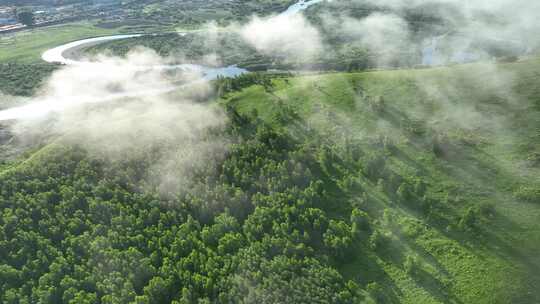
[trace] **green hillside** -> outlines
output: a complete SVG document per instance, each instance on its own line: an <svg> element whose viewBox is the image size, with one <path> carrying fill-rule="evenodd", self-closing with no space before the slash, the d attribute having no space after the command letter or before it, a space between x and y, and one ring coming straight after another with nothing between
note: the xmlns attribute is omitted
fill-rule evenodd
<svg viewBox="0 0 540 304"><path fill-rule="evenodd" d="M345 199L352 206L359 204L371 215L379 232L393 240L384 250L368 254L373 259L367 263L365 248L358 249L356 260L346 263L339 268L346 277L357 278L363 284L380 280L392 297L406 303L531 303L539 297L533 286L537 286L540 261L536 253L540 246L538 219L540 215L540 173L539 160L540 110L538 59L512 64L489 65L475 64L447 68L306 76L288 80L278 80L270 91L258 85L227 97L227 102L243 113L250 113L255 109L265 121L277 125L275 119L283 109L297 113L324 139L331 149L343 152L342 161L353 147L361 151L359 159L345 164L330 163L334 168L348 177L358 190ZM405 266L410 260L418 264L420 275L411 275ZM376 164L371 177L369 171L372 161ZM383 271L373 271L374 265Z"/></svg>
<svg viewBox="0 0 540 304"><path fill-rule="evenodd" d="M225 109L230 120L225 130L212 130L204 136L210 141L227 137L231 143L225 159L192 169L191 183L178 192L162 195L145 173L150 170L160 147L112 161L59 139L27 157L4 165L0 177L0 303L264 303L537 303L540 297L540 223L540 58L505 64L475 64L420 70L404 70L293 76L250 75L216 81L217 104Z"/></svg>

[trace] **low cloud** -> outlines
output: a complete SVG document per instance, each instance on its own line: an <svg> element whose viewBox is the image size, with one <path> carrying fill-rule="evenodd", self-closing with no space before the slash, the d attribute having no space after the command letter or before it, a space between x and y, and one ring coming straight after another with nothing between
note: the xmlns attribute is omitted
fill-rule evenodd
<svg viewBox="0 0 540 304"><path fill-rule="evenodd" d="M256 16L238 30L245 41L249 43L260 52L266 55L279 56L283 56L295 61L301 61L307 58L311 58L319 53L322 48L322 43L319 31L312 25L300 14L295 14L291 15L281 15L262 18Z"/></svg>
<svg viewBox="0 0 540 304"><path fill-rule="evenodd" d="M379 1L369 0L365 3L392 10L395 14L404 15L413 11L424 14L433 15L440 19L445 26L436 29L441 37L442 43L437 46L447 56L441 63L461 61L465 53L475 53L472 59L485 58L495 55L503 49L507 52L522 53L538 48L540 44L540 23L538 19L538 11L540 11L540 1L519 1L505 0L483 1L448 0L433 0L429 1L417 0L410 1L400 0L385 0Z"/></svg>
<svg viewBox="0 0 540 304"><path fill-rule="evenodd" d="M390 14L374 13L363 19L359 20L348 17L344 17L341 26L341 30L344 34L357 40L366 48L371 52L376 55L376 61L378 66L385 66L389 64L395 59L399 58L402 53L409 51L410 43L409 31L407 22L397 15Z"/></svg>
<svg viewBox="0 0 540 304"><path fill-rule="evenodd" d="M162 67L166 62L152 51L137 48L124 58L97 56L92 63L64 67L54 73L37 95L27 101L26 105L0 112L2 120L11 120L11 131L18 143L26 145L52 138L68 144L82 147L94 157L113 162L135 159L145 159L151 153L158 158L152 160L152 167L148 168L147 177L151 179L150 184L170 192L174 190L170 188L171 180L186 180L195 168L207 166L225 154L227 142L209 134L212 130L221 128L226 122L226 116L220 108L200 101L205 99L211 91L210 85L197 70L182 73L172 72Z"/></svg>

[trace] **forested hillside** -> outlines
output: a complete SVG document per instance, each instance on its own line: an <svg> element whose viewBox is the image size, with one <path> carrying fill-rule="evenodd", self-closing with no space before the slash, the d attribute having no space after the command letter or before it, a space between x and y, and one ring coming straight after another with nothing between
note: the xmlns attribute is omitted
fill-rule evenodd
<svg viewBox="0 0 540 304"><path fill-rule="evenodd" d="M165 193L156 186L148 173L163 148L142 146L126 156L109 160L61 137L0 167L0 303L436 303L534 303L540 301L540 260L537 255L540 245L540 157L540 112L538 58L521 62L495 65L475 64L449 68L358 73L342 73L291 77L254 74L215 81L216 101L228 115L227 128L207 130L206 140L228 139L226 157L192 168L188 183Z"/></svg>

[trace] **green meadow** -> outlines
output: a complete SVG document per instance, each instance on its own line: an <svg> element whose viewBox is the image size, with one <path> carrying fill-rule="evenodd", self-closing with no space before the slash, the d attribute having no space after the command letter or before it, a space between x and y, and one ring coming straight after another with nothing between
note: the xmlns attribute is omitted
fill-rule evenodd
<svg viewBox="0 0 540 304"><path fill-rule="evenodd" d="M118 29L107 29L96 27L93 23L87 22L78 22L45 27L41 27L0 36L0 63L14 62L27 63L36 63L41 61L41 54L48 49L76 40L118 33Z"/></svg>
<svg viewBox="0 0 540 304"><path fill-rule="evenodd" d="M540 146L540 89L539 58L533 58L510 64L481 63L419 70L404 70L312 75L273 80L272 86L255 85L228 95L221 102L246 114L256 112L260 118L272 125L283 127L282 121L276 119L284 108L295 113L338 151L344 144L356 142L364 154L381 154L391 177L369 179L363 172L366 163L353 163L347 171L362 190L346 200L365 202L366 192L370 206L366 207L375 220L375 234L385 236L387 244L376 251L362 243L351 255L351 260L336 266L343 275L365 286L376 283L380 303L532 303L540 299L540 293L534 288L540 284L538 251L540 247L540 159L538 153ZM400 195L403 180L420 182L426 188L422 195ZM436 207L426 207L427 197L439 202ZM293 121L284 127L291 132L298 132ZM337 216L347 217L347 211L335 210ZM387 185L398 179L396 186Z"/></svg>

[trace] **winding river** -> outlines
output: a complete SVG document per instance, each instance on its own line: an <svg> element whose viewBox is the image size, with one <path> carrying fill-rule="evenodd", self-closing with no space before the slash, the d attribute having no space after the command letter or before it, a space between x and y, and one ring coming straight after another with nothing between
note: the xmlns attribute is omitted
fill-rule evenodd
<svg viewBox="0 0 540 304"><path fill-rule="evenodd" d="M43 60L50 63L58 63L68 65L77 65L92 64L92 62L75 58L73 54L83 48L109 41L134 38L143 36L145 34L124 34L122 35L116 35L97 37L79 40L62 45L46 51L42 55ZM234 65L223 67L211 67L194 64L177 64L179 65L155 66L153 68L161 68L176 69L201 72L205 80L212 80L219 76L232 77L249 72ZM327 0L301 0L289 7L279 15L288 16L296 14L315 4L322 2Z"/></svg>
<svg viewBox="0 0 540 304"><path fill-rule="evenodd" d="M50 63L57 63L67 65L90 65L96 63L78 58L74 55L84 48L105 42L110 41L141 37L145 34L126 34L124 35L117 35L97 37L79 40L62 45L46 51L42 55L43 60ZM152 68L159 69L176 69L186 71L198 72L203 75L203 79L208 80L213 80L219 76L232 77L248 72L247 70L236 67L238 66L233 65L225 67L211 67L194 64L177 64L173 65L160 65L152 66Z"/></svg>
<svg viewBox="0 0 540 304"><path fill-rule="evenodd" d="M90 38L74 41L45 51L42 55L42 59L47 62L74 66L99 64L88 60L80 59L75 55L80 49L108 41L134 38L143 36L145 34L123 34ZM63 103L59 103L54 100L41 100L21 106L7 109L0 112L0 121L25 119L26 118L36 118L44 116L50 113L62 111L70 105ZM201 81L206 81L215 79L220 76L228 77L232 77L249 72L234 65L223 67L211 67L194 64L177 64L173 65L145 66L140 68L147 69L147 68L160 69L177 69L190 72L196 72L203 77ZM78 103L93 103L104 102L126 97L157 95L167 93L178 89L179 85L171 85L166 87L150 90L145 90L141 92L129 92L113 93L97 98L93 97L83 98L78 98ZM296 14L312 5L319 3L327 0L299 0L280 15L291 15Z"/></svg>
<svg viewBox="0 0 540 304"><path fill-rule="evenodd" d="M123 34L90 38L74 41L45 51L42 55L42 59L47 62L74 66L100 64L77 57L81 49L109 41L134 38L152 34ZM473 62L479 58L476 54L464 50L442 56L440 44L445 40L445 34L426 40L422 48L422 65L429 66L445 65L449 62L454 63L460 63ZM249 72L234 65L223 67L212 67L195 64L173 64L165 65L142 66L141 69L176 69L181 71L194 72L202 76L202 81L214 80L218 77L233 77ZM0 111L0 121L42 116L48 113L63 110L67 105L60 105L52 101L41 101ZM178 89L180 85L171 85L167 87L154 90L146 90L142 92L131 92L113 93L97 98L89 98L82 102L101 102L124 97L131 97L145 95L156 95L173 91ZM279 14L284 17L296 14L309 7L327 0L300 0Z"/></svg>

